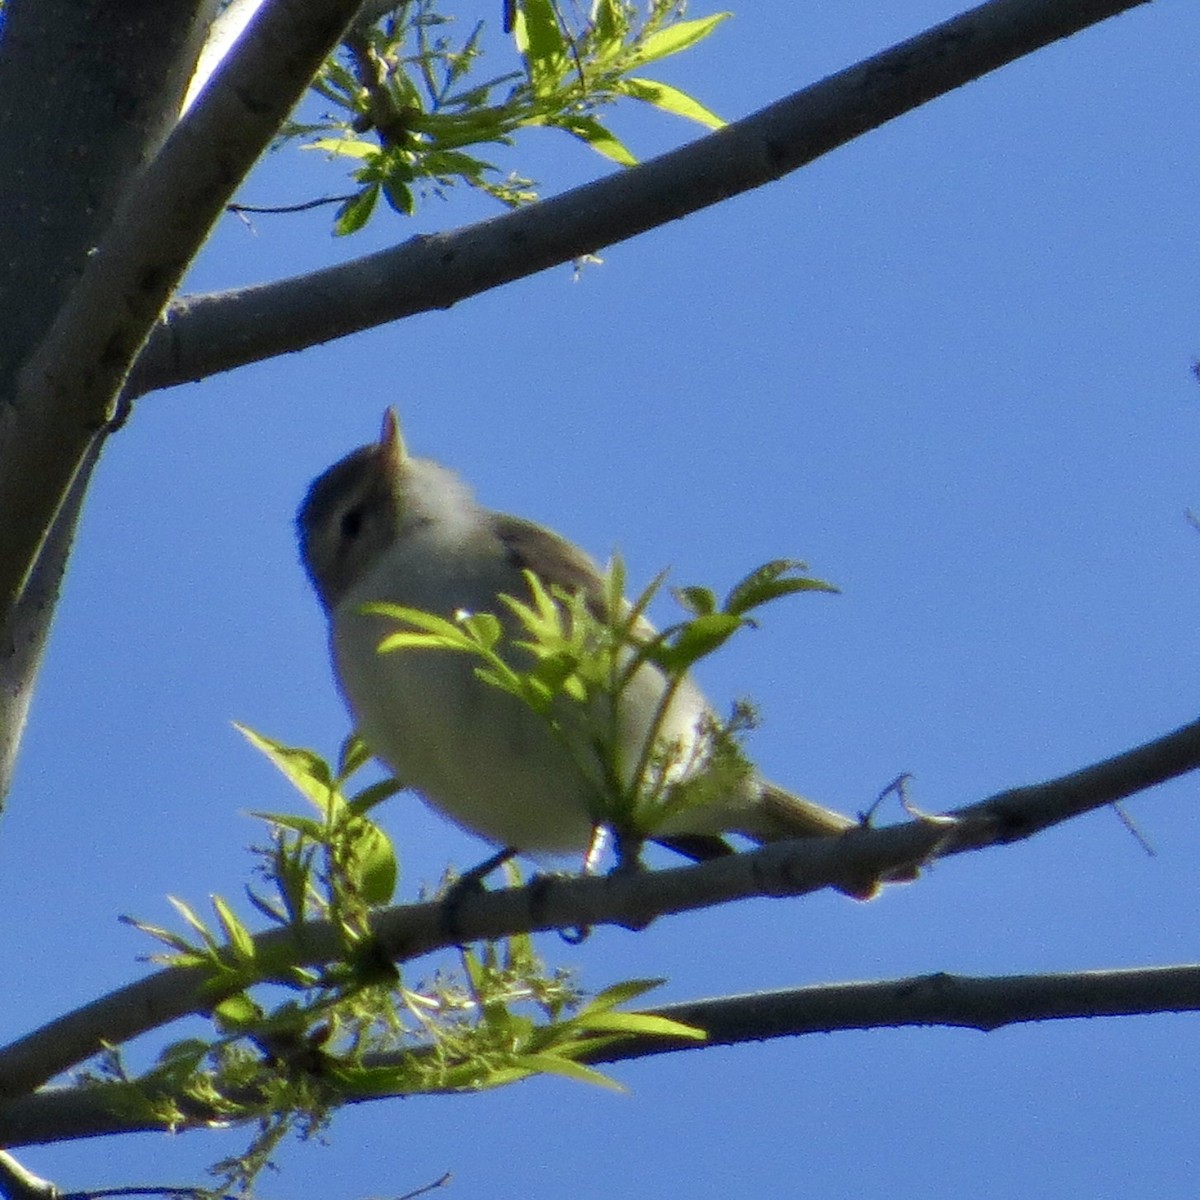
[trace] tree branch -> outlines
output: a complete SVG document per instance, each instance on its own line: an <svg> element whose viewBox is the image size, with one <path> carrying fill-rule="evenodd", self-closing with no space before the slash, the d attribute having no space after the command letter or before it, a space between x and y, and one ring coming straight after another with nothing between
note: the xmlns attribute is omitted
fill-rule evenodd
<svg viewBox="0 0 1200 1200"><path fill-rule="evenodd" d="M896 117L1035 50L1148 0L993 0L673 152L521 210L451 232L414 238L396 247L311 274L244 289L180 299L173 304L147 344L128 384L131 397L200 378L430 310L447 308L468 297L591 253L779 178Z"/></svg>
<svg viewBox="0 0 1200 1200"><path fill-rule="evenodd" d="M184 120L177 124L152 162L129 182L111 222L90 255L47 334L21 370L15 403L0 411L0 579L0 626L11 615L72 481L93 440L103 434L116 397L157 316L234 190L292 107L358 7L356 0L268 0Z"/></svg>
<svg viewBox="0 0 1200 1200"><path fill-rule="evenodd" d="M724 1046L847 1030L934 1026L990 1031L1013 1024L1092 1017L1200 1011L1200 964L1179 966L994 977L967 977L943 973L865 983L829 984L676 1003L642 1011L707 1031L706 1041L643 1035L619 1040L582 1057L581 1061L595 1065ZM51 1089L0 1106L0 1143L13 1147L167 1128L166 1123L128 1115L132 1106L120 1103L132 1085L115 1083ZM185 1117L175 1130L202 1128L222 1119L222 1113L190 1097L165 1095ZM365 1057L365 1067L396 1066L417 1051ZM345 1097L348 1104L395 1098L385 1092Z"/></svg>
<svg viewBox="0 0 1200 1200"><path fill-rule="evenodd" d="M753 897L799 896L830 886L854 887L942 856L1020 840L1050 826L1200 767L1200 720L1170 734L1098 764L1042 784L1009 790L941 817L916 819L884 829L856 828L843 836L775 843L758 850L692 866L641 873L618 873L602 877L542 878L522 887L463 897L452 904L428 903L400 906L379 912L371 923L382 955L401 963L450 945L502 938L511 934L610 924L639 930L658 917ZM216 987L207 969L166 968L61 1016L0 1050L0 1099L11 1099L34 1090L100 1051L189 1014L206 1013L219 1001L244 987L235 971L226 992ZM277 929L254 937L256 961L267 964L317 966L337 959L342 948L336 927L327 922L310 922L297 929Z"/></svg>
<svg viewBox="0 0 1200 1200"><path fill-rule="evenodd" d="M0 42L0 134L7 185L0 190L0 308L4 313L3 348L0 352L0 473L17 479L19 451L5 438L19 404L18 371L42 341L111 217L129 177L156 153L174 123L175 111L215 0L163 0L155 5L91 7L59 0L13 0L5 8L6 27ZM81 503L95 453L76 470L73 487L46 536L19 603L0 624L0 800L6 794ZM38 490L37 479L18 479L22 498Z"/></svg>

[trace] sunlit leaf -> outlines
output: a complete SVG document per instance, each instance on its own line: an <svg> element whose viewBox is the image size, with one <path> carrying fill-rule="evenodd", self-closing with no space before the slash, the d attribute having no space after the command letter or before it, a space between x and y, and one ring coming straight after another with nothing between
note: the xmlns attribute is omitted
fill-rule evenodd
<svg viewBox="0 0 1200 1200"><path fill-rule="evenodd" d="M680 627L675 637L668 644L660 644L651 655L652 660L668 671L677 673L689 668L696 662L721 646L744 623L741 617L727 613L711 613L694 618Z"/></svg>
<svg viewBox="0 0 1200 1200"><path fill-rule="evenodd" d="M614 86L615 91L647 103L663 111L677 115L715 130L723 127L726 122L688 94L678 89L659 82L633 77L628 77L617 82Z"/></svg>
<svg viewBox="0 0 1200 1200"><path fill-rule="evenodd" d="M575 1081L594 1085L616 1091L626 1091L621 1084L601 1072L567 1058L548 1053L533 1053L520 1056L519 1064L529 1070L561 1076Z"/></svg>
<svg viewBox="0 0 1200 1200"><path fill-rule="evenodd" d="M257 733L248 727L235 722L235 728L257 749L266 756L295 787L322 809L326 806L329 796L335 785L328 764L313 752L305 748L288 746Z"/></svg>
<svg viewBox="0 0 1200 1200"><path fill-rule="evenodd" d="M253 940L249 932L233 912L226 901L218 895L212 895L211 901L229 946L240 960L247 962L253 960L255 952Z"/></svg>
<svg viewBox="0 0 1200 1200"><path fill-rule="evenodd" d="M362 898L368 904L377 906L388 903L394 895L398 873L397 862L392 842L377 825L364 820L356 823L352 842L355 858L356 875Z"/></svg>
<svg viewBox="0 0 1200 1200"><path fill-rule="evenodd" d="M379 145L370 141L339 138L322 138L304 144L303 148L324 151L334 156L369 159L381 153Z"/></svg>
<svg viewBox="0 0 1200 1200"><path fill-rule="evenodd" d="M635 61L640 64L664 58L686 49L702 40L713 32L719 24L732 15L729 11L696 20L676 22L652 34L642 42L635 52Z"/></svg>
<svg viewBox="0 0 1200 1200"><path fill-rule="evenodd" d="M594 117L583 115L570 115L557 120L555 124L587 143L592 149L611 160L628 167L637 166L637 160L629 150L607 129Z"/></svg>
<svg viewBox="0 0 1200 1200"><path fill-rule="evenodd" d="M262 1019L262 1009L244 993L238 993L221 1001L214 1009L213 1014L220 1024L235 1029L251 1026Z"/></svg>
<svg viewBox="0 0 1200 1200"><path fill-rule="evenodd" d="M620 1012L604 1012L574 1018L572 1022L590 1031L636 1035L677 1037L690 1040L702 1041L708 1039L706 1031L676 1021L651 1014Z"/></svg>
<svg viewBox="0 0 1200 1200"><path fill-rule="evenodd" d="M535 96L547 96L557 88L567 68L569 49L552 0L518 0L513 29L514 40L525 61L528 75Z"/></svg>

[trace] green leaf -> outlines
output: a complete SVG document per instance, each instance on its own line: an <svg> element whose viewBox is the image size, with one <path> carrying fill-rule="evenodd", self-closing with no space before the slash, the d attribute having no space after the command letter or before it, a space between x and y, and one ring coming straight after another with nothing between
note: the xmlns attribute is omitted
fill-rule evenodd
<svg viewBox="0 0 1200 1200"><path fill-rule="evenodd" d="M214 894L211 901L229 946L241 962L253 962L255 955L255 948L251 935L222 897Z"/></svg>
<svg viewBox="0 0 1200 1200"><path fill-rule="evenodd" d="M608 1076L594 1069L566 1058L550 1053L532 1053L521 1055L517 1061L519 1066L540 1073L558 1075L579 1082L591 1084L615 1091L626 1091L622 1085Z"/></svg>
<svg viewBox="0 0 1200 1200"><path fill-rule="evenodd" d="M723 607L724 612L740 615L781 596L808 591L819 591L835 593L839 590L825 581L796 573L807 571L806 564L797 560L779 559L767 563L753 571L730 590Z"/></svg>
<svg viewBox="0 0 1200 1200"><path fill-rule="evenodd" d="M367 223L377 203L380 191L380 184L371 184L338 208L335 215L334 232L336 236L345 236L358 231Z"/></svg>
<svg viewBox="0 0 1200 1200"><path fill-rule="evenodd" d="M416 201L411 188L403 181L396 178L389 178L382 185L385 198L392 210L403 215L411 216L415 214L416 208Z"/></svg>
<svg viewBox="0 0 1200 1200"><path fill-rule="evenodd" d="M617 81L614 85L614 91L642 101L659 109L698 123L713 130L725 127L725 121L685 92L660 82L634 77L630 77Z"/></svg>
<svg viewBox="0 0 1200 1200"><path fill-rule="evenodd" d="M358 771L373 756L361 737L356 731L349 734L339 749L337 771L337 782L342 782Z"/></svg>
<svg viewBox="0 0 1200 1200"><path fill-rule="evenodd" d="M503 636L503 627L498 617L489 611L471 614L462 618L461 626L480 647L491 650L499 643Z"/></svg>
<svg viewBox="0 0 1200 1200"><path fill-rule="evenodd" d="M413 1072L404 1066L371 1067L355 1066L342 1062L324 1069L343 1094L356 1097L402 1095L419 1090Z"/></svg>
<svg viewBox="0 0 1200 1200"><path fill-rule="evenodd" d="M336 157L348 157L364 160L378 156L380 151L378 144L369 141L339 138L322 138L306 144L301 148L325 151Z"/></svg>
<svg viewBox="0 0 1200 1200"><path fill-rule="evenodd" d="M556 90L567 69L569 46L562 29L552 0L518 0L513 27L514 40L525 62L527 75L535 97L548 96Z"/></svg>
<svg viewBox="0 0 1200 1200"><path fill-rule="evenodd" d="M673 594L680 605L697 616L710 614L716 611L716 597L712 590L704 587L694 586L673 589Z"/></svg>
<svg viewBox="0 0 1200 1200"><path fill-rule="evenodd" d="M634 49L633 61L639 65L673 55L694 45L711 34L719 24L732 15L729 11L696 20L676 22L652 34Z"/></svg>
<svg viewBox="0 0 1200 1200"><path fill-rule="evenodd" d="M625 7L621 0L596 0L593 9L593 19L598 49L601 56L606 57L622 45L629 28Z"/></svg>
<svg viewBox="0 0 1200 1200"><path fill-rule="evenodd" d="M259 1006L244 993L238 993L220 1002L213 1010L213 1015L220 1025L232 1031L253 1026L261 1020L263 1015Z"/></svg>
<svg viewBox="0 0 1200 1200"><path fill-rule="evenodd" d="M718 648L744 624L743 618L729 613L712 613L697 617L683 624L669 642L658 644L649 654L650 659L670 673L678 675Z"/></svg>
<svg viewBox="0 0 1200 1200"><path fill-rule="evenodd" d="M370 905L382 905L388 903L393 897L397 883L398 867L393 845L387 835L374 823L364 820L355 823L352 841L356 871L356 879L363 900Z"/></svg>
<svg viewBox="0 0 1200 1200"><path fill-rule="evenodd" d="M374 807L402 790L402 786L400 782L392 777L370 785L350 798L349 804L350 810L358 815L364 815Z"/></svg>
<svg viewBox="0 0 1200 1200"><path fill-rule="evenodd" d="M256 893L247 885L243 885L246 896L255 909L268 919L275 923L282 924L288 924L288 917L286 913Z"/></svg>
<svg viewBox="0 0 1200 1200"><path fill-rule="evenodd" d="M121 914L117 917L119 922L126 924L146 934L159 941L181 954L193 955L197 953L197 947L179 935L167 929L144 922L125 914Z"/></svg>
<svg viewBox="0 0 1200 1200"><path fill-rule="evenodd" d="M442 616L406 606L381 603L373 603L363 606L362 613L383 616L402 623L420 632L437 635L449 641L467 643L461 626L455 622ZM400 635L390 635L380 646L381 651L388 647L391 638Z"/></svg>
<svg viewBox="0 0 1200 1200"><path fill-rule="evenodd" d="M324 824L320 821L311 818L285 814L281 814L258 811L252 811L250 815L265 821L274 826L288 830L310 840L318 842L322 840L325 830Z"/></svg>
<svg viewBox="0 0 1200 1200"><path fill-rule="evenodd" d="M218 948L215 938L190 906L175 897L167 895L168 901L191 927L200 935L203 941L209 948L214 950Z"/></svg>
<svg viewBox="0 0 1200 1200"><path fill-rule="evenodd" d="M587 115L569 115L553 120L554 125L565 130L586 143L598 153L623 166L630 167L637 165L637 159L620 141L595 118Z"/></svg>
<svg viewBox="0 0 1200 1200"><path fill-rule="evenodd" d="M327 807L331 793L335 791L335 783L328 764L319 756L306 748L290 747L258 733L247 727L235 722L235 728L256 748L267 757L292 784L322 810Z"/></svg>
<svg viewBox="0 0 1200 1200"><path fill-rule="evenodd" d="M573 1018L572 1023L591 1031L638 1035L668 1036L700 1041L707 1040L708 1035L706 1031L683 1023L651 1014L619 1012L605 1012Z"/></svg>
<svg viewBox="0 0 1200 1200"><path fill-rule="evenodd" d="M583 1007L578 1015L610 1010L616 1006L638 998L661 986L667 981L663 978L648 978L624 981L610 986L602 990Z"/></svg>

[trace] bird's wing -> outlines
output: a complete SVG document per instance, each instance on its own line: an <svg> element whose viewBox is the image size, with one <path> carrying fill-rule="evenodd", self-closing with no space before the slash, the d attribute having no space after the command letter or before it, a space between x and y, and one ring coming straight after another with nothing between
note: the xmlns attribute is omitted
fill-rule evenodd
<svg viewBox="0 0 1200 1200"><path fill-rule="evenodd" d="M601 569L589 555L562 537L530 521L504 514L494 514L494 527L509 561L519 570L528 570L548 586L559 586L571 592L582 592L591 610L598 616L604 617L607 601L607 595Z"/></svg>

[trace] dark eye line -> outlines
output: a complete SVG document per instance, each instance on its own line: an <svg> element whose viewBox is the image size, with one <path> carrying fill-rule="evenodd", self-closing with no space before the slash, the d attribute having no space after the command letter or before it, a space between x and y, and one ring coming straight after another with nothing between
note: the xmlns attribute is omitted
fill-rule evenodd
<svg viewBox="0 0 1200 1200"><path fill-rule="evenodd" d="M361 531L363 523L364 510L362 505L356 505L345 512L341 518L340 529L342 537L348 540L355 540Z"/></svg>

